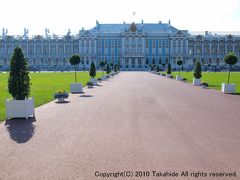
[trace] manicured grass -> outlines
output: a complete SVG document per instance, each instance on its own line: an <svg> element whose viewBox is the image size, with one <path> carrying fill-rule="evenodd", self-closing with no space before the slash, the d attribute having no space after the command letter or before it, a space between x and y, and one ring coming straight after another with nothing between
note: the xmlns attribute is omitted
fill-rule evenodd
<svg viewBox="0 0 240 180"><path fill-rule="evenodd" d="M32 87L31 88L31 96L33 96L35 100L35 107L37 107L46 103L50 101L54 100L53 96L55 92L61 89L65 89L68 93L70 90L70 83L75 82L74 76L74 72L58 72L54 73L50 72L51 73L30 73ZM0 73L0 121L4 119L5 117L5 101L7 98L11 98L11 95L8 93L7 88L7 84L8 74L6 73ZM77 72L77 76L78 82L82 82L85 87L87 81L90 79L89 74L89 72ZM102 76L102 72L97 72L97 78Z"/></svg>
<svg viewBox="0 0 240 180"><path fill-rule="evenodd" d="M229 72L202 72L202 82L206 82L209 84L209 88L220 90L221 88L221 83L223 82L227 83L228 73ZM230 79L230 83L232 83L236 84L236 87L237 93L240 93L240 72L231 72ZM181 75L182 77L187 79L187 82L192 83L193 77L193 72L181 72ZM178 73L179 72L172 72L172 74L174 77L175 78Z"/></svg>

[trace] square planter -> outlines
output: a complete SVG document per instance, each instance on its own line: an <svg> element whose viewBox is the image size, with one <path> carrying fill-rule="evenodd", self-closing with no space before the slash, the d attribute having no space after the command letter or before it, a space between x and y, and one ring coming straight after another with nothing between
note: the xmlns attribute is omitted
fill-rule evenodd
<svg viewBox="0 0 240 180"><path fill-rule="evenodd" d="M83 92L83 88L81 83L71 83L70 85L70 89L71 93L82 93Z"/></svg>
<svg viewBox="0 0 240 180"><path fill-rule="evenodd" d="M56 99L58 99L58 101L56 102L61 103L65 102L65 98L61 97Z"/></svg>
<svg viewBox="0 0 240 180"><path fill-rule="evenodd" d="M6 117L7 119L14 118L24 118L28 119L29 116L35 116L34 105L34 99L32 98L30 98L25 100L21 100L7 99L6 102Z"/></svg>
<svg viewBox="0 0 240 180"><path fill-rule="evenodd" d="M93 84L93 86L97 86L97 79L91 78L90 80Z"/></svg>
<svg viewBox="0 0 240 180"><path fill-rule="evenodd" d="M223 93L236 93L236 84L230 84L222 83L221 90Z"/></svg>
<svg viewBox="0 0 240 180"><path fill-rule="evenodd" d="M201 84L201 79L199 79L193 78L193 85L198 86L202 85Z"/></svg>
<svg viewBox="0 0 240 180"><path fill-rule="evenodd" d="M166 78L167 76L168 78L172 75L170 74L166 74Z"/></svg>
<svg viewBox="0 0 240 180"><path fill-rule="evenodd" d="M176 78L177 81L182 81L182 77L179 75L177 75Z"/></svg>
<svg viewBox="0 0 240 180"><path fill-rule="evenodd" d="M106 76L105 75L101 77L102 80L106 80Z"/></svg>

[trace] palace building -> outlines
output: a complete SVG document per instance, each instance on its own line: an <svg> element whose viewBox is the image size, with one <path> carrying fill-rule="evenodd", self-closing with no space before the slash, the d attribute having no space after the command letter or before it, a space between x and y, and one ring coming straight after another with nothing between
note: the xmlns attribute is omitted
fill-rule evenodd
<svg viewBox="0 0 240 180"><path fill-rule="evenodd" d="M203 35L190 34L188 30L180 30L172 26L170 22L166 23L159 22L157 23L139 23L105 24L101 24L96 20L96 26L88 30L81 29L77 35L71 35L70 29L65 36L49 35L49 30L45 29L45 35L28 36L28 30L24 28L24 35L14 36L7 34L7 30L3 29L2 37L0 35L0 63L2 71L9 69L9 61L13 53L14 47L19 46L23 49L25 55L28 59L31 69L44 70L67 70L72 69L67 59L74 54L80 54L81 58L81 63L78 68L81 69L88 69L92 61L98 66L99 62L103 60L114 64L119 63L123 70L148 70L150 65L154 64L163 67L171 62L172 67L176 67L176 62L178 58L182 59L184 68L190 70L193 68L196 61L200 61L204 67L225 68L224 57L228 52L233 52L240 58L240 36L232 34L219 35L207 32Z"/></svg>

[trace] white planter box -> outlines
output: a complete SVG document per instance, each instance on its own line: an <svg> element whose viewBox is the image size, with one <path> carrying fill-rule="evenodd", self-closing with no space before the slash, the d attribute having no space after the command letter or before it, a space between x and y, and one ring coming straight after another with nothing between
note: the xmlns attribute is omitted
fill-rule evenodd
<svg viewBox="0 0 240 180"><path fill-rule="evenodd" d="M176 78L177 81L181 81L182 79L183 78L179 75L177 75Z"/></svg>
<svg viewBox="0 0 240 180"><path fill-rule="evenodd" d="M101 77L102 80L106 80L106 76L105 75Z"/></svg>
<svg viewBox="0 0 240 180"><path fill-rule="evenodd" d="M70 85L70 89L71 93L82 93L83 91L83 87L81 83L71 83Z"/></svg>
<svg viewBox="0 0 240 180"><path fill-rule="evenodd" d="M201 79L199 79L193 78L193 85L198 86L202 85L201 84Z"/></svg>
<svg viewBox="0 0 240 180"><path fill-rule="evenodd" d="M222 83L221 90L223 93L236 93L236 84L230 84Z"/></svg>
<svg viewBox="0 0 240 180"><path fill-rule="evenodd" d="M170 74L166 74L166 78L167 76L168 78L172 75Z"/></svg>
<svg viewBox="0 0 240 180"><path fill-rule="evenodd" d="M61 97L62 98L57 98L59 103L61 103L65 102L65 98Z"/></svg>
<svg viewBox="0 0 240 180"><path fill-rule="evenodd" d="M31 99L21 100L7 99L6 102L6 117L7 119L14 118L24 118L28 119L29 116L35 116L34 105L34 100L33 98L29 98Z"/></svg>
<svg viewBox="0 0 240 180"><path fill-rule="evenodd" d="M97 79L91 78L90 81L91 82L93 83L93 86L97 86Z"/></svg>

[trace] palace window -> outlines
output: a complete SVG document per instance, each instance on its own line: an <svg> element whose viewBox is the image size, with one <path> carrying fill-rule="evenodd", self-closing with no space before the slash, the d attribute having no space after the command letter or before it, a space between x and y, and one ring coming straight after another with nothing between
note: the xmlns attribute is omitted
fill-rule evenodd
<svg viewBox="0 0 240 180"><path fill-rule="evenodd" d="M146 48L150 47L149 46L148 42L149 44L148 40L145 41L146 45Z"/></svg>

